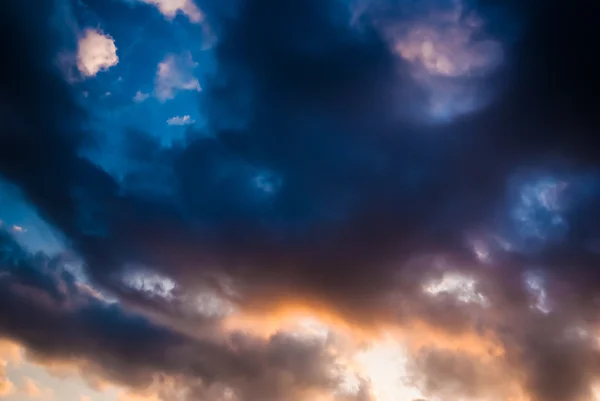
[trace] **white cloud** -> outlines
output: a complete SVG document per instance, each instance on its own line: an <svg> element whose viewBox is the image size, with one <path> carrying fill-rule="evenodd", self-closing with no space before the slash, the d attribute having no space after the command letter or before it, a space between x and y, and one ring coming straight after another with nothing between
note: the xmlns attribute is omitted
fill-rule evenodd
<svg viewBox="0 0 600 401"><path fill-rule="evenodd" d="M87 77L95 76L100 71L105 71L118 64L119 59L116 53L117 49L112 37L94 29L88 28L83 33L78 42L77 63L77 67L82 74Z"/></svg>
<svg viewBox="0 0 600 401"><path fill-rule="evenodd" d="M177 126L193 124L196 120L191 119L190 115L186 115L182 116L176 116L168 119L167 122L168 125L179 125Z"/></svg>
<svg viewBox="0 0 600 401"><path fill-rule="evenodd" d="M155 80L155 86L154 95L161 101L165 101L174 98L177 91L182 90L187 90L202 91L199 82L193 75L193 69L198 65L193 60L189 52L178 56L171 54L167 55L163 61L158 64Z"/></svg>
<svg viewBox="0 0 600 401"><path fill-rule="evenodd" d="M149 96L149 94L141 92L142 91L137 91L137 92L133 98L133 101L137 103L140 103L145 101Z"/></svg>
<svg viewBox="0 0 600 401"><path fill-rule="evenodd" d="M174 295L173 293L177 286L176 282L169 277L149 272L139 271L132 271L124 276L124 283L131 288L151 296L157 296L169 300L173 299Z"/></svg>
<svg viewBox="0 0 600 401"><path fill-rule="evenodd" d="M486 296L478 291L476 279L459 273L451 272L447 272L439 279L427 283L423 288L424 292L432 296L437 296L442 294L453 295L458 301L466 303L475 303L484 306L488 306L488 300Z"/></svg>
<svg viewBox="0 0 600 401"><path fill-rule="evenodd" d="M154 5L167 19L172 19L179 13L181 13L188 17L190 21L197 23L203 21L204 17L203 13L201 11L192 0L138 0L146 4Z"/></svg>

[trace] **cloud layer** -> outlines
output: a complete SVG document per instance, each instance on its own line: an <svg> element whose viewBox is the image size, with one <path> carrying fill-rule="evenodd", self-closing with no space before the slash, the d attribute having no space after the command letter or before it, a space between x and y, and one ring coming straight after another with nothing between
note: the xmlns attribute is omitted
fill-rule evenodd
<svg viewBox="0 0 600 401"><path fill-rule="evenodd" d="M86 31L79 55L87 82L67 83L56 68L55 57L65 44L48 21L60 3L49 2L34 15L23 11L28 5L6 6L7 72L11 79L1 84L0 176L19 189L22 202L64 237L64 249L52 255L24 249L14 229L0 228L0 336L21 344L38 363L74 364L86 378L109 381L160 400L359 400L592 401L599 376L597 302L598 294L600 167L590 138L600 124L593 104L598 88L589 47L595 22L583 5L551 2L543 11L533 5L428 1L417 7L400 2L369 2L245 0L234 4L205 5L219 40L210 51L217 67L199 85L200 52L175 48L157 56L140 45L146 70L133 69L133 79L145 76L159 102L147 101L140 83L120 98L121 80L110 82L111 99L88 108L77 94L98 85L106 93L99 73L117 64L116 43L130 39L129 54L140 43L114 25L115 39L97 31ZM122 122L137 107L150 120L152 103L172 108L159 125L185 125L193 119L178 99L187 93L199 97L202 124L184 127L180 138L163 147L164 139L124 126L98 124L96 109L113 107L105 114ZM151 2L170 18L180 10L194 22L192 2ZM92 158L113 137L118 146L108 146L117 174ZM118 15L111 7L103 16Z"/></svg>

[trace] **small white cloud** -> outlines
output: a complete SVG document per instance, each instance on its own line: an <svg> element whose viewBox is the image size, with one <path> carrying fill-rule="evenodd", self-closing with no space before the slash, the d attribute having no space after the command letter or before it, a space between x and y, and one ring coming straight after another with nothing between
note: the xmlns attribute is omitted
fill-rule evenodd
<svg viewBox="0 0 600 401"><path fill-rule="evenodd" d="M192 124L196 121L192 119L191 119L190 115L186 115L182 116L176 116L168 119L167 122L168 125L175 125L179 126Z"/></svg>
<svg viewBox="0 0 600 401"><path fill-rule="evenodd" d="M433 296L437 296L443 294L453 295L458 301L466 303L475 303L484 306L488 306L488 300L486 296L477 290L477 282L475 278L458 273L452 272L447 272L439 279L426 283L423 289L425 293Z"/></svg>
<svg viewBox="0 0 600 401"><path fill-rule="evenodd" d="M142 91L137 91L137 92L133 98L133 101L137 103L140 103L145 101L149 96L149 94L141 92Z"/></svg>
<svg viewBox="0 0 600 401"><path fill-rule="evenodd" d="M23 233L27 232L27 229L17 225L13 225L12 228L12 229L14 232Z"/></svg>
<svg viewBox="0 0 600 401"><path fill-rule="evenodd" d="M88 28L83 33L78 42L77 63L77 67L82 74L87 77L95 76L100 71L105 71L118 64L119 59L116 52L117 50L114 40L111 36L90 28Z"/></svg>
<svg viewBox="0 0 600 401"><path fill-rule="evenodd" d="M192 0L139 0L141 2L155 6L169 20L173 19L179 13L181 13L188 17L191 22L198 23L203 21L204 17L203 13L201 11Z"/></svg>
<svg viewBox="0 0 600 401"><path fill-rule="evenodd" d="M190 53L188 52L178 56L172 54L168 55L163 61L158 64L155 80L155 86L154 95L161 101L165 101L174 98L177 91L184 90L202 91L199 82L193 75L193 69L198 65L193 60Z"/></svg>

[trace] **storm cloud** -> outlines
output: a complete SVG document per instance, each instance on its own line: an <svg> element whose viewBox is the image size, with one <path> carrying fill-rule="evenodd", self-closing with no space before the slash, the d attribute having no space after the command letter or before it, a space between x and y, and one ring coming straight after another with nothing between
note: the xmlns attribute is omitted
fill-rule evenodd
<svg viewBox="0 0 600 401"><path fill-rule="evenodd" d="M67 9L83 28L93 9L99 20L139 20L135 13L157 11L118 4L103 7L92 1L77 5L60 1L3 5L2 35L6 38L0 109L0 178L19 189L24 202L64 239L65 249L57 255L33 254L16 241L17 232L4 224L0 245L0 335L21 344L40 358L86 361L95 375L136 388L147 387L163 376L178 379L194 398L236 397L241 400L309 398L323 391L335 397L386 399L359 373L352 390L344 389L340 354L362 350L360 341L345 342L330 330L325 338L300 339L284 329L263 335L230 328L239 316L268 316L287 306L298 305L362 333L390 327L403 332L410 349L409 382L432 400L459 397L475 400L589 400L598 377L596 310L598 294L600 167L592 139L600 126L594 101L599 88L593 61L594 13L580 3L484 2L301 1L247 0L236 2L150 2L163 13L140 28L139 36L153 28L191 23L176 17L178 10L192 19L190 50L175 48L152 58L137 35L131 42L116 22L103 28L117 47L112 62L95 69L122 75L138 50L147 69L147 85L122 96L151 119L149 107L167 107L185 93L197 100L198 115L169 109L164 129L181 128L179 136L169 140L129 125L130 108L113 106L124 127L98 122L98 113L123 91L117 79L92 108L81 94L98 89L94 80L66 81L59 56L73 50L52 22ZM492 344L484 351L444 348L443 343L467 336ZM194 15L202 15L216 39L210 50L205 47L207 31L194 27ZM215 67L199 78L200 59L209 51ZM419 328L432 343L420 344L411 333ZM167 124L174 115L186 117L190 124ZM154 91L156 99L130 100ZM85 280L69 269L79 264Z"/></svg>

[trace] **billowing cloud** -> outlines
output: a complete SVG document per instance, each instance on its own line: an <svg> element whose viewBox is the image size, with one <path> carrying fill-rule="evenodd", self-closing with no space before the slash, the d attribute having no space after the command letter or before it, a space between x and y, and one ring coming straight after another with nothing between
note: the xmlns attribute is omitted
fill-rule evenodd
<svg viewBox="0 0 600 401"><path fill-rule="evenodd" d="M177 91L185 90L192 91L201 91L200 82L194 77L193 73L194 69L197 65L193 60L190 53L185 53L181 55L175 55L171 54L166 56L164 60L159 63L156 72L154 95L161 101L165 101L174 98Z"/></svg>
<svg viewBox="0 0 600 401"><path fill-rule="evenodd" d="M117 48L112 37L100 31L91 28L87 28L83 32L78 42L77 59L77 66L82 75L89 77L94 76L99 72L107 70L117 64L119 60L117 53Z"/></svg>
<svg viewBox="0 0 600 401"><path fill-rule="evenodd" d="M13 220L0 229L0 336L21 345L30 359L52 371L81 375L98 388L115 385L124 399L264 401L279 400L373 401L461 399L471 401L591 401L600 376L597 310L600 291L599 256L600 165L591 140L598 124L596 72L589 50L597 15L565 2L541 9L518 3L493 7L429 1L405 13L396 2L366 2L362 13L339 1L246 0L236 4L211 4L220 40L211 51L217 68L200 90L191 53L152 53L161 63L145 75L156 84L154 94L161 101L175 98L179 90L197 91L204 127L188 127L182 139L163 147L163 139L129 129L127 118L116 129L128 169L110 173L86 157L103 137L94 129L98 116L75 98L71 87L56 71L51 49L61 49L48 26L35 22L49 17L52 1L36 13L7 11L6 69L11 79L1 94L0 175L18 189L21 201L64 237L64 247L51 253L24 245L25 235L11 226L31 227ZM442 104L452 117L442 124L428 125L430 101L457 88L459 95ZM526 27L517 41L507 41L495 18L519 18ZM180 109L177 99L149 111L143 106L144 118L160 109L159 126ZM101 101L131 103L133 94L143 83L136 82L121 98L117 89ZM499 91L484 102L479 96L493 81ZM478 99L463 108L464 89ZM183 25L166 39L183 39Z"/></svg>

